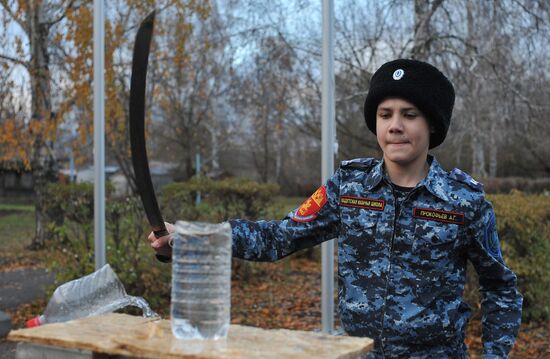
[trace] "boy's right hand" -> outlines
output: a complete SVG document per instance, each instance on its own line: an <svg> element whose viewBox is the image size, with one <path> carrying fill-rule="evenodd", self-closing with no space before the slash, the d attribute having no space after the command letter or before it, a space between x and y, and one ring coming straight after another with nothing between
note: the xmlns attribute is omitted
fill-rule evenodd
<svg viewBox="0 0 550 359"><path fill-rule="evenodd" d="M148 237L149 242L151 247L155 250L156 254L166 257L171 258L172 252L172 235L175 231L175 226L170 223L165 222L166 229L170 234L156 239L154 232L151 232Z"/></svg>

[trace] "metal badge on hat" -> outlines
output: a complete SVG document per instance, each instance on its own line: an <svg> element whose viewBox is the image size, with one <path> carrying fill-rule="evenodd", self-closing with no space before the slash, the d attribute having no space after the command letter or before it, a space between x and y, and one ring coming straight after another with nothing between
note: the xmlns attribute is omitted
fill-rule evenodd
<svg viewBox="0 0 550 359"><path fill-rule="evenodd" d="M393 79L396 80L400 80L404 75L404 70L402 69L398 69L394 71L393 75Z"/></svg>

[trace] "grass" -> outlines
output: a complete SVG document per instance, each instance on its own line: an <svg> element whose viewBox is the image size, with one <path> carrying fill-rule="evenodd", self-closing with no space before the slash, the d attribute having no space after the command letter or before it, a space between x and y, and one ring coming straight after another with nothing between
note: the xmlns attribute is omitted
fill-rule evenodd
<svg viewBox="0 0 550 359"><path fill-rule="evenodd" d="M12 203L8 203L4 200L3 199L0 203L0 211L8 211L12 210L15 211L34 212L34 205L30 204Z"/></svg>
<svg viewBox="0 0 550 359"><path fill-rule="evenodd" d="M9 262L6 258L19 258L27 253L26 247L30 245L35 229L35 221L34 206L26 204L10 203L6 203L3 201L0 205L0 256L2 260L0 263L5 262Z"/></svg>
<svg viewBox="0 0 550 359"><path fill-rule="evenodd" d="M41 262L41 251L30 251L26 248L31 244L35 229L35 221L34 206L27 201L9 198L0 198L0 267L6 268L10 268L14 265L33 265ZM275 219L282 219L292 210L298 207L305 199L304 197L291 197L277 196L269 206L265 209L265 214L261 217L266 220Z"/></svg>
<svg viewBox="0 0 550 359"><path fill-rule="evenodd" d="M0 244L3 248L6 245L12 245L16 243L26 242L30 243L30 239L34 233L35 227L35 221L34 206L30 205L16 204L10 204L2 203L0 206Z"/></svg>

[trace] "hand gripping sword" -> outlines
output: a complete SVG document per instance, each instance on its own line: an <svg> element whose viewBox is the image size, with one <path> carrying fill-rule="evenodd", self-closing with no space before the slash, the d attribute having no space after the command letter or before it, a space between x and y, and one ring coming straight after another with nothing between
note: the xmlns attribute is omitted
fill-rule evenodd
<svg viewBox="0 0 550 359"><path fill-rule="evenodd" d="M131 149L131 154L135 177L137 190L140 196L149 222L156 238L160 238L169 234L164 223L155 194L152 182L148 163L145 138L145 106L146 78L150 45L154 26L155 10L153 10L142 22L139 27L134 45L130 93L129 110L129 122ZM171 262L170 251L165 252L156 254L157 259L163 262Z"/></svg>

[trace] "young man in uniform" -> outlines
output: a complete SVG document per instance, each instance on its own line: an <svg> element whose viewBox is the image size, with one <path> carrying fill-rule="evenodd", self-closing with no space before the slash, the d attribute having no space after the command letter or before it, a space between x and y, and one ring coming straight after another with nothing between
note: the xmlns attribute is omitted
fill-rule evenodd
<svg viewBox="0 0 550 359"><path fill-rule="evenodd" d="M362 158L343 162L334 175L297 209L280 221L229 220L233 234L233 256L256 261L275 261L299 250L317 245L326 240L338 238L339 311L343 327L348 335L372 337L376 345L366 358L468 358L464 338L470 310L463 297L467 260L471 261L479 276L482 298L483 358L506 358L514 343L521 321L522 298L517 289L515 275L504 263L500 250L493 208L485 198L482 185L460 170L444 171L428 151L442 143L449 128L455 95L453 86L441 72L431 65L416 60L396 60L385 64L373 75L364 108L364 115L369 130L374 133L383 152L383 159ZM165 249L168 237L156 240L152 234L149 238L156 250Z"/></svg>

